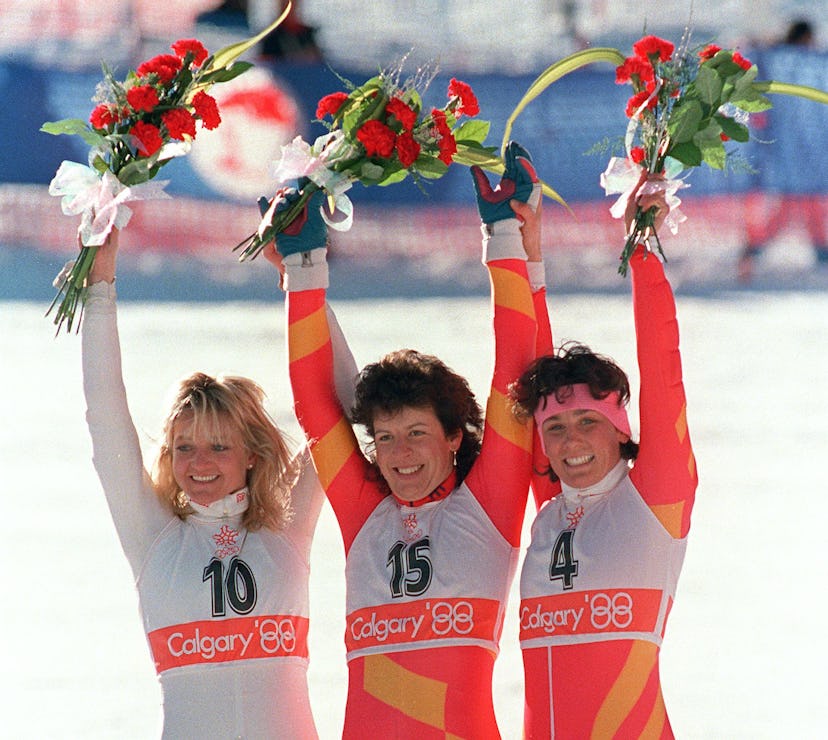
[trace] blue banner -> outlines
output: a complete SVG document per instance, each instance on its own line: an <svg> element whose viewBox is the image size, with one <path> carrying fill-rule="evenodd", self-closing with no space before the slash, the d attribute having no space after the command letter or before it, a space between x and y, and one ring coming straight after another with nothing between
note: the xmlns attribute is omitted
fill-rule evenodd
<svg viewBox="0 0 828 740"><path fill-rule="evenodd" d="M247 88L220 103L225 120L223 138L202 149L208 154L183 158L165 167L163 177L171 180L168 193L204 199L245 202L272 189L262 162L278 159L279 146L298 134L310 140L326 130L313 122L316 103L324 94L344 89L338 75L359 85L366 75L317 65L262 64ZM597 183L610 155L619 152L627 121L623 111L630 87L614 84L614 71L608 66L577 71L559 80L526 108L513 128L513 137L533 153L540 176L571 203L596 200L604 196ZM42 122L70 117L87 118L101 73L62 71L0 61L0 95L4 109L0 121L0 183L48 183L62 159L85 162L89 150L78 137L52 136L39 132ZM751 127L755 138L747 145L732 145L738 153L736 169L725 174L703 167L692 170L687 197L762 189L773 192L828 193L828 149L822 139L828 128L828 106L789 96L773 95L773 110L753 116ZM419 186L410 180L390 188L353 188L350 194L355 202L418 206L468 203L471 197L466 168L454 168L442 179ZM488 143L499 147L505 121L535 77L529 75L462 75L479 97L482 118L493 122ZM760 77L828 89L828 54L798 50L768 49L749 54L759 66ZM426 106L443 104L450 76L438 74L424 97ZM261 168L255 177L252 166Z"/></svg>

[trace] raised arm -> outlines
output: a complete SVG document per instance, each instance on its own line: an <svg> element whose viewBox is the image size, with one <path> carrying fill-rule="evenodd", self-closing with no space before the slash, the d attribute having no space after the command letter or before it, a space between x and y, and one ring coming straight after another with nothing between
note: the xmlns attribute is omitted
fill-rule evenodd
<svg viewBox="0 0 828 740"><path fill-rule="evenodd" d="M527 256L527 267L537 323L535 358L551 355L554 350L552 333L547 304L545 270L542 254L542 199L539 199L537 208L533 208L530 204L512 200L511 205L522 225L523 246ZM548 476L549 462L543 450L537 427L533 424L531 488L537 509L560 492L560 482L553 482Z"/></svg>
<svg viewBox="0 0 828 740"><path fill-rule="evenodd" d="M136 575L155 536L172 516L157 498L144 465L138 437L129 411L122 373L114 281L118 246L118 233L113 231L106 244L99 248L89 279L90 287L83 315L81 335L83 384L87 408L86 418L92 441L94 466L101 482L118 535L127 558Z"/></svg>
<svg viewBox="0 0 828 740"><path fill-rule="evenodd" d="M536 178L528 153L512 142L507 150L506 170L500 184L494 191L479 167L472 170L483 227L483 260L489 271L492 292L495 358L490 394L487 402L482 450L467 478L468 485L503 536L515 547L519 544L531 469L532 426L520 423L512 414L508 391L509 385L516 380L534 356L536 337L535 311L526 269L526 254L522 242L521 225L508 202L513 199L531 202L534 208L540 196Z"/></svg>
<svg viewBox="0 0 828 740"><path fill-rule="evenodd" d="M649 507L673 537L680 538L687 534L698 480L695 460L688 431L686 401L679 348L679 334L674 297L659 259L639 246L631 259L633 302L638 360L641 382L639 401L640 417L640 450L631 477ZM640 205L645 209L654 203L659 209L659 220L663 220L667 208L656 198L640 199Z"/></svg>
<svg viewBox="0 0 828 740"><path fill-rule="evenodd" d="M307 445L303 445L297 456L301 471L300 476L293 488L291 495L294 517L291 523L291 530L294 537L304 537L308 546L311 542L325 495L320 483ZM341 407L347 412L353 406L354 390L358 372L355 361L336 317L330 306L326 306L327 321L330 333L334 372L334 384Z"/></svg>
<svg viewBox="0 0 828 740"><path fill-rule="evenodd" d="M362 453L345 411L337 395L334 368L334 348L325 297L328 281L326 258L326 230L318 211L322 197L313 198L291 231L278 235L278 246L284 273L283 284L287 294L287 332L290 376L296 416L309 442L317 474L337 517L347 551L364 522L382 498L376 486L366 484L366 476L369 466ZM272 247L268 247L265 254L276 261Z"/></svg>

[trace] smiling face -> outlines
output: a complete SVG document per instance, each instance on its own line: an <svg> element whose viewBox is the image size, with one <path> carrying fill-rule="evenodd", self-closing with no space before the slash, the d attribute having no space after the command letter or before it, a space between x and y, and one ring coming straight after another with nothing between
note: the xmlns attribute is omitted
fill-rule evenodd
<svg viewBox="0 0 828 740"><path fill-rule="evenodd" d="M184 414L174 423L171 448L173 474L178 485L191 501L206 506L245 486L247 482L247 473L254 460L254 455L248 452L238 431L225 424L213 429L210 424L194 425L192 414Z"/></svg>
<svg viewBox="0 0 828 740"><path fill-rule="evenodd" d="M402 500L412 502L423 498L439 486L449 475L453 466L453 457L461 442L462 434L459 430L450 435L446 434L433 408L406 406L394 414L375 410L373 418L374 440L377 464L382 474L395 496Z"/></svg>
<svg viewBox="0 0 828 740"><path fill-rule="evenodd" d="M545 419L540 430L543 438L546 454L552 469L564 484L576 488L586 488L597 483L608 474L621 458L620 445L630 438L616 429L604 415L594 410L575 409L562 411Z"/></svg>

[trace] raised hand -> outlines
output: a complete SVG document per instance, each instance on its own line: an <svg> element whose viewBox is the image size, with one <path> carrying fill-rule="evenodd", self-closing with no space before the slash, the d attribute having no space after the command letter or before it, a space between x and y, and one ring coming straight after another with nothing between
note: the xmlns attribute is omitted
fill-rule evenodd
<svg viewBox="0 0 828 740"><path fill-rule="evenodd" d="M535 209L540 198L540 184L529 152L513 140L507 146L505 154L505 169L501 179L496 188L492 187L485 172L478 166L471 167L479 214L483 223L490 224L503 220L515 218L515 213L509 202L515 200L529 204Z"/></svg>

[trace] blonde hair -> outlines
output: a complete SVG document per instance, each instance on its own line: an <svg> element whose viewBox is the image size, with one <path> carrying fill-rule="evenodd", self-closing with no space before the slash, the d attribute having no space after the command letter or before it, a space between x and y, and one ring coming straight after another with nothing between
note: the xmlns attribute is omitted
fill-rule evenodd
<svg viewBox="0 0 828 740"><path fill-rule="evenodd" d="M152 479L159 496L182 520L192 512L189 502L174 477L172 462L174 424L181 418L192 418L195 427L204 426L210 433L220 437L223 430L230 428L238 432L247 451L256 457L247 477L250 503L241 523L249 530L254 531L263 527L278 530L290 521L291 490L299 473L298 464L292 457L284 436L264 407L265 392L254 381L238 376L210 376L203 373L195 373L180 382L170 411L163 425L162 442L152 470Z"/></svg>

